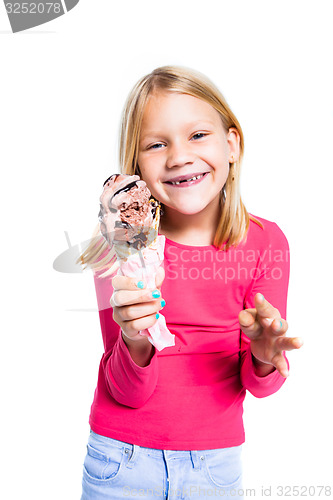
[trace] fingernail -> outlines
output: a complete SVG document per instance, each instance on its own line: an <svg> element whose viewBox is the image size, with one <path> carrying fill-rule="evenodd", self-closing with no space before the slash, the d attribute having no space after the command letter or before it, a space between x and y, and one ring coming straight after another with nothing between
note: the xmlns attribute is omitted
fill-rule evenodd
<svg viewBox="0 0 333 500"><path fill-rule="evenodd" d="M158 319L160 315L157 313L156 314L156 319Z"/></svg>
<svg viewBox="0 0 333 500"><path fill-rule="evenodd" d="M140 280L139 282L138 280L137 286L138 288L143 289L144 287L144 282Z"/></svg>
<svg viewBox="0 0 333 500"><path fill-rule="evenodd" d="M264 297L263 294L260 294L260 300L263 301L264 301Z"/></svg>
<svg viewBox="0 0 333 500"><path fill-rule="evenodd" d="M161 306L162 308L166 305L166 301L164 300L161 301Z"/></svg>
<svg viewBox="0 0 333 500"><path fill-rule="evenodd" d="M160 295L160 291L156 289L156 291L155 289L152 293L152 297L155 298L159 298L161 294Z"/></svg>
<svg viewBox="0 0 333 500"><path fill-rule="evenodd" d="M279 320L279 322L275 324L275 328L278 332L279 331L282 329L283 325L281 320Z"/></svg>

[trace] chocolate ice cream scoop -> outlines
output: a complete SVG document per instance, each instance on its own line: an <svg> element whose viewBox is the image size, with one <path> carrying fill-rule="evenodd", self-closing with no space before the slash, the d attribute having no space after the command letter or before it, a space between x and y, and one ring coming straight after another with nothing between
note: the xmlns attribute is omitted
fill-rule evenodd
<svg viewBox="0 0 333 500"><path fill-rule="evenodd" d="M132 176L120 174L113 174L104 184L104 189L100 199L100 208L99 217L101 233L110 245L115 245L115 249L127 254L130 249L140 249L148 245L157 237L159 220L159 215L158 204L151 196L151 194L144 181L137 175Z"/></svg>

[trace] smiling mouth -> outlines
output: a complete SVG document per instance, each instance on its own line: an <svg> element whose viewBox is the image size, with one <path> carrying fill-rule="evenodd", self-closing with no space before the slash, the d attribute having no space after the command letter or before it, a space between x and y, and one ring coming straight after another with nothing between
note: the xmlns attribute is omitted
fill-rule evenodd
<svg viewBox="0 0 333 500"><path fill-rule="evenodd" d="M175 181L166 181L167 184L176 185L192 182L198 180L202 178L209 173L207 172L205 173L204 173L197 175L185 180Z"/></svg>

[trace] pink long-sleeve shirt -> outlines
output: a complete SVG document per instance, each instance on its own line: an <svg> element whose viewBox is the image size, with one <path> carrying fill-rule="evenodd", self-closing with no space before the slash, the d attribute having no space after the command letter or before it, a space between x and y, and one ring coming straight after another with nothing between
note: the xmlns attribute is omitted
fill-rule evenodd
<svg viewBox="0 0 333 500"><path fill-rule="evenodd" d="M213 449L241 445L245 439L243 423L243 401L247 390L257 397L265 397L277 391L286 380L275 370L265 377L256 376L249 340L240 330L238 315L242 309L254 307L254 295L259 292L280 311L281 317L286 318L286 304L289 276L289 248L285 235L275 223L256 217L263 224L264 228L251 221L246 241L227 251L219 251L213 246L188 246L166 239L164 267L166 274L161 291L167 305L160 312L165 316L168 328L175 336L175 346L166 348L159 352L155 350L149 365L143 368L134 363L122 338L119 326L113 320L109 301L113 291L110 278L101 278L95 273L95 282L101 327L105 350L100 365L98 380L89 421L93 432L129 443L151 448L181 450Z"/></svg>

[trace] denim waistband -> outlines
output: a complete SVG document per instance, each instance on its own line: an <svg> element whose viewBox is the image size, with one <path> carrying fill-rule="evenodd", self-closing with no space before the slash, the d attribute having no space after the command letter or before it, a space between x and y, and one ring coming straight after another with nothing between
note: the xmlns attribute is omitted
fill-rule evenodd
<svg viewBox="0 0 333 500"><path fill-rule="evenodd" d="M201 455L212 455L227 449L223 448L202 450L166 450L144 447L138 445L132 444L97 434L91 430L90 433L90 442L97 441L100 447L103 447L105 454L111 446L121 449L129 450L131 454L135 451L147 454L151 456L170 458L190 458L194 462L201 458ZM240 445L232 448L241 450L242 445Z"/></svg>

